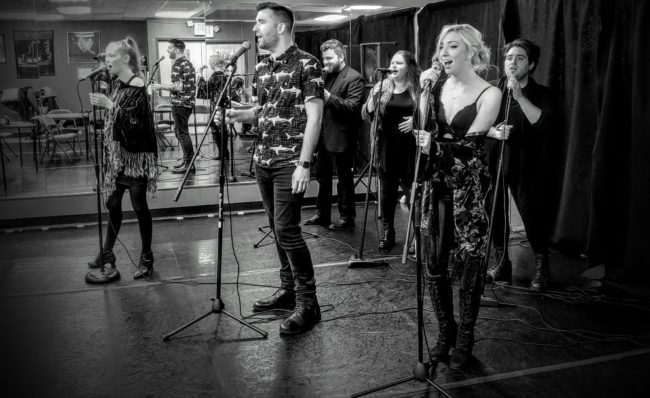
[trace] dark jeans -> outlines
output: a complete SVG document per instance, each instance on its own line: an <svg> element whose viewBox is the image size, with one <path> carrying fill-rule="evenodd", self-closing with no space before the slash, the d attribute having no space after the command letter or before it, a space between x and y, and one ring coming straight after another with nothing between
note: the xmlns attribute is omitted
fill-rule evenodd
<svg viewBox="0 0 650 398"><path fill-rule="evenodd" d="M291 194L291 179L296 167L268 168L256 166L256 177L262 199L269 221L269 225L276 235L276 246L280 261L280 276L282 288L296 291L296 300L308 304L312 304L316 296L316 290L313 266L309 250L302 236L300 225L303 194Z"/></svg>
<svg viewBox="0 0 650 398"><path fill-rule="evenodd" d="M407 204L410 196L410 190L412 183L413 174L406 172L387 172L379 168L378 173L381 184L380 193L381 193L380 204L382 223L386 225L390 228L393 228L394 222L395 209L398 199L398 189L401 187L407 198Z"/></svg>
<svg viewBox="0 0 650 398"><path fill-rule="evenodd" d="M174 127L175 135L181 145L186 163L188 163L192 158L194 154L194 150L190 136L188 124L189 118L192 113L192 108L174 105L172 105L172 117L174 121Z"/></svg>
<svg viewBox="0 0 650 398"><path fill-rule="evenodd" d="M116 190L109 197L106 201L106 205L109 215L109 221L103 249L105 251L111 251L114 246L121 227L122 219L122 200L125 192L128 188L132 206L137 216L142 244L142 253L147 253L151 252L152 237L152 218L148 205L146 196L147 186L147 179L144 177L137 178L127 177L120 173L116 180Z"/></svg>
<svg viewBox="0 0 650 398"><path fill-rule="evenodd" d="M354 221L356 214L354 196L353 153L351 151L340 153L336 153L328 152L325 148L320 148L318 154L318 159L316 169L316 177L319 184L319 188L316 205L317 211L317 215L327 220L331 219L332 186L333 168L335 168L338 179L337 188L337 201L340 218L345 221Z"/></svg>
<svg viewBox="0 0 650 398"><path fill-rule="evenodd" d="M213 139L216 144L219 151L219 156L229 160L228 139L228 134L223 137L224 138L223 147L221 142L222 136L221 128L213 121L209 124L212 132ZM226 125L226 129L228 129L228 125Z"/></svg>

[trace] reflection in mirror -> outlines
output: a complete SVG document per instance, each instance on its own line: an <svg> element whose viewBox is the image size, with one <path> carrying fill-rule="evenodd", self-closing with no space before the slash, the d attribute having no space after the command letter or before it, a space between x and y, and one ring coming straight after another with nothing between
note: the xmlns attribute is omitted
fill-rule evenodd
<svg viewBox="0 0 650 398"><path fill-rule="evenodd" d="M8 199L65 196L70 208L56 208L55 215L88 214L95 212L92 202L96 189L95 159L101 159L102 113L94 110L89 101L91 91L110 91L110 74L95 73L103 65L106 46L112 41L133 37L141 52L142 73L148 87L149 100L155 120L161 177L158 184L160 192L175 191L184 175L172 172L185 156L175 132L175 123L171 114L172 97L169 90L152 89L155 84L171 85L174 60L169 58L169 39L179 39L185 43L184 57L192 63L196 99L188 124L192 148L197 154L197 171L190 180L191 185L210 187L218 183L220 156L228 158L228 176L231 181L254 183L251 147L255 144L256 131L254 126L236 124L225 128L227 143L220 148L220 129L209 126L205 141L201 142L220 88L218 84L208 84L217 71L229 75L228 61L246 40L253 46L237 59L233 77L233 91L226 94L235 106L252 106L252 77L257 61L267 55L258 52L253 27L256 13L254 4L228 5L216 1L169 2L161 7L160 3L132 0L137 6L126 10L111 2L92 2L78 14L72 15L52 1L28 0L9 0L0 19L0 134L4 164L1 196ZM314 12L297 11L299 29L316 29L328 26L313 24ZM36 206L26 210L31 217L50 216L54 213L44 211L45 206ZM170 206L170 200L159 200L153 207ZM2 213L0 219L20 216ZM91 203L78 204L79 197ZM99 145L98 151L93 148L96 140Z"/></svg>

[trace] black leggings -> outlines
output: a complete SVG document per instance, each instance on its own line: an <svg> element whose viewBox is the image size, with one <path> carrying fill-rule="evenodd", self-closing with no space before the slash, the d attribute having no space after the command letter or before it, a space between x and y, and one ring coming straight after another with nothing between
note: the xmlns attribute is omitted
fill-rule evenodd
<svg viewBox="0 0 650 398"><path fill-rule="evenodd" d="M147 253L151 252L152 236L152 219L146 197L147 186L146 181L144 183L128 185L116 183L116 189L109 197L106 202L106 206L109 214L109 223L104 244L104 251L111 251L114 246L121 227L122 219L122 199L126 190L129 190L130 197L132 206L137 216L142 244L142 253Z"/></svg>

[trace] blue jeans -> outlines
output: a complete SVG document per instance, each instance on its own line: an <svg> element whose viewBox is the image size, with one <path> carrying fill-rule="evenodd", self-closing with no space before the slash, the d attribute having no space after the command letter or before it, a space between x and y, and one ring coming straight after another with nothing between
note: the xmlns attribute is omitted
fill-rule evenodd
<svg viewBox="0 0 650 398"><path fill-rule="evenodd" d="M190 161L194 155L194 151L191 139L189 133L189 129L188 124L189 118L192 113L192 108L174 105L172 105L172 117L174 121L174 129L176 137L181 145L186 163Z"/></svg>
<svg viewBox="0 0 650 398"><path fill-rule="evenodd" d="M288 290L296 290L296 302L302 302L309 305L314 303L316 295L316 290L313 265L308 247L302 236L300 224L303 194L292 194L291 181L295 167L265 168L258 165L256 169L256 177L262 199L269 221L269 225L276 235L276 247L280 261L280 271L281 287Z"/></svg>

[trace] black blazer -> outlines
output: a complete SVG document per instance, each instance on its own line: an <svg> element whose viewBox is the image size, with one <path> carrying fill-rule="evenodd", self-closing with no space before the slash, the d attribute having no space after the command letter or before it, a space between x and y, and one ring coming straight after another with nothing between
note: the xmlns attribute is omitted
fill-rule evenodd
<svg viewBox="0 0 650 398"><path fill-rule="evenodd" d="M328 152L339 153L354 150L356 146L357 134L361 124L361 117L360 112L364 87L363 81L359 73L347 65L337 76L331 87L330 95L324 106L320 143L320 147L324 147Z"/></svg>

